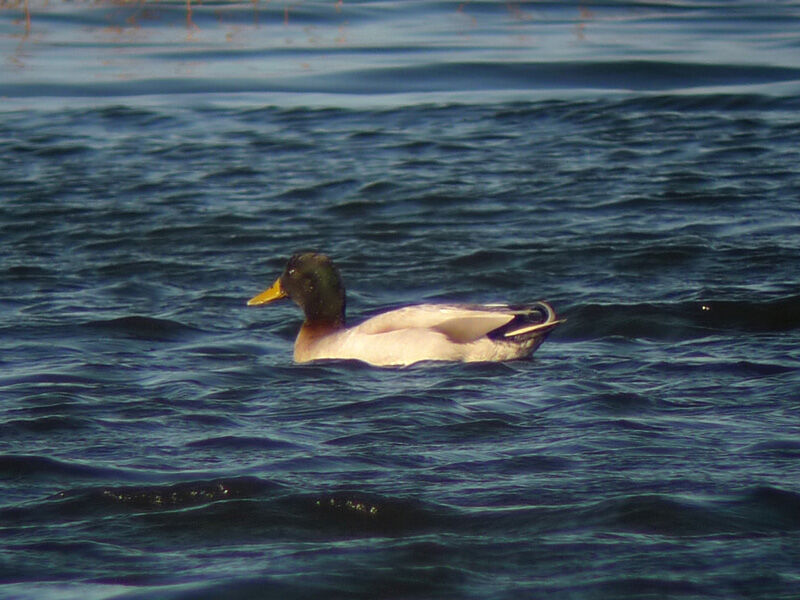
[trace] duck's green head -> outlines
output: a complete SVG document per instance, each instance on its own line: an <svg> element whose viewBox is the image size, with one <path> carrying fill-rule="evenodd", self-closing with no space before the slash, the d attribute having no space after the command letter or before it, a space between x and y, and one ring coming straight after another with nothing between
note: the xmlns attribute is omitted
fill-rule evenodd
<svg viewBox="0 0 800 600"><path fill-rule="evenodd" d="M288 296L303 309L307 322L321 322L337 324L344 324L345 302L345 292L339 271L330 258L324 254L312 252L293 254L289 260L282 274L271 287L248 301L248 306L265 304Z"/></svg>

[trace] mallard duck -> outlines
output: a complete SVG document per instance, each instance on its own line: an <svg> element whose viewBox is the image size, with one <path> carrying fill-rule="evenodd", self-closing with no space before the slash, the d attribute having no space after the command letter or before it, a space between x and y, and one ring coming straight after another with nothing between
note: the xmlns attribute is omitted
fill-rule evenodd
<svg viewBox="0 0 800 600"><path fill-rule="evenodd" d="M308 252L292 255L283 272L270 288L250 299L247 306L261 305L286 297L292 299L304 311L305 319L294 345L294 360L299 363L323 359L354 359L378 366L404 366L423 361L504 361L529 356L560 322L551 306L542 301L527 306L446 304L423 304L404 307L379 314L353 327L345 326L345 291L339 270L328 256L319 253Z"/></svg>

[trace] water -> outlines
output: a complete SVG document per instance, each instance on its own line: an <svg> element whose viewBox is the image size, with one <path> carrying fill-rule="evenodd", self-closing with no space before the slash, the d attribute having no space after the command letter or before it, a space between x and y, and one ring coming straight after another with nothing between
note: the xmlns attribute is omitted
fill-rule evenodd
<svg viewBox="0 0 800 600"><path fill-rule="evenodd" d="M32 7L28 32L21 6L0 6L0 240L0 596L11 598L517 598L795 598L800 587L800 285L800 170L800 43L797 3L332 3L200 4L116 4L51 3ZM246 309L244 301L271 283L292 251L312 247L330 252L343 270L353 322L383 307L422 301L549 301L568 319L527 362L379 369L348 363L293 366L290 356L301 313L290 303Z"/></svg>

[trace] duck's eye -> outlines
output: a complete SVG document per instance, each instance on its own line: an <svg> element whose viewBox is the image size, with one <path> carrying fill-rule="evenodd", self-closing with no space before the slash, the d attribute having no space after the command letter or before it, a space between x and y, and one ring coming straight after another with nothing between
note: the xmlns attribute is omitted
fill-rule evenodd
<svg viewBox="0 0 800 600"><path fill-rule="evenodd" d="M288 275L291 277L295 275L296 271L296 269L294 268L290 268L288 271Z"/></svg>

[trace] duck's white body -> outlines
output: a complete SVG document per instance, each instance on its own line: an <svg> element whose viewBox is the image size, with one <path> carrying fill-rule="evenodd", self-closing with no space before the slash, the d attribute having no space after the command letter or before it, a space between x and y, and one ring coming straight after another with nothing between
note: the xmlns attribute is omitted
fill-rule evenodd
<svg viewBox="0 0 800 600"><path fill-rule="evenodd" d="M358 360L377 366L404 366L423 361L460 361L467 362L512 360L530 355L544 340L549 332L559 323L552 308L543 301L530 306L430 304L409 306L380 314L350 328L320 328L305 323L295 343L294 360L299 363L325 359L346 359Z"/></svg>

